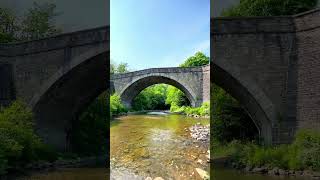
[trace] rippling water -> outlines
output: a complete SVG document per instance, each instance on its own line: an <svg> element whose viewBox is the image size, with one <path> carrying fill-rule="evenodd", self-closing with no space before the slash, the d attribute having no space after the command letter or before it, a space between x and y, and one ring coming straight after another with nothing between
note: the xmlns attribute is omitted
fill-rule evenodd
<svg viewBox="0 0 320 180"><path fill-rule="evenodd" d="M209 163L206 162L206 157L209 144L195 141L191 138L188 129L191 126L198 123L205 125L209 123L209 119L196 119L180 115L165 114L161 114L157 113L150 113L143 115L135 115L125 116L112 121L111 126L110 140L111 144L111 177L117 179L126 179L128 176L133 178L140 179L147 177L162 177L166 179L201 179L195 171L195 167L209 170ZM118 173L122 170L125 173ZM137 176L135 178L133 174Z"/></svg>

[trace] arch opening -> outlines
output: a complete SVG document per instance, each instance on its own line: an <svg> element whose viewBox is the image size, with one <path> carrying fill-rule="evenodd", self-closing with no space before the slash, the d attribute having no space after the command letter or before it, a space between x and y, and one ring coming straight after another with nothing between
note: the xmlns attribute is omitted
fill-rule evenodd
<svg viewBox="0 0 320 180"><path fill-rule="evenodd" d="M160 84L155 84L148 87L142 90L137 96L133 98L131 105L133 105L131 107L133 111L149 110L170 110L174 100L174 105L181 106L190 106L191 104L189 100L183 92L179 89L174 86L168 85L170 84L158 83Z"/></svg>
<svg viewBox="0 0 320 180"><path fill-rule="evenodd" d="M259 142L263 144L273 144L272 129L272 124L270 119L267 115L264 109L257 99L254 94L252 94L247 86L243 84L235 77L230 73L218 65L213 63L212 80L212 87L215 84L223 89L234 98L236 99L249 116L254 123L257 128L259 136Z"/></svg>
<svg viewBox="0 0 320 180"><path fill-rule="evenodd" d="M35 114L36 124L36 131L41 136L45 143L49 144L60 151L71 151L71 134L74 122L76 124L80 115L89 105L97 97L108 88L107 79L107 65L109 53L107 50L98 54L95 54L88 58L80 60L78 64L72 66L75 62L71 60L69 64L62 68L62 70L67 69L66 67L73 67L70 69L60 74L44 92L39 98L38 102L34 102L33 110Z"/></svg>
<svg viewBox="0 0 320 180"><path fill-rule="evenodd" d="M144 77L137 80L132 83L121 92L120 95L122 101L125 105L126 107L130 108L132 107L132 103L135 97L142 91L148 87L149 87L156 84L167 84L175 87L182 91L186 96L191 106L196 106L196 101L195 99L188 88L177 81L173 79L167 77L161 76L146 76L148 77Z"/></svg>

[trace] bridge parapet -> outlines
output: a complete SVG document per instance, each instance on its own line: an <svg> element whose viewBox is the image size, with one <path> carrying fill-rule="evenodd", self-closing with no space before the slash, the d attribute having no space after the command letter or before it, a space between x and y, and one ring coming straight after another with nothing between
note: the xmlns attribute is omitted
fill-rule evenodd
<svg viewBox="0 0 320 180"><path fill-rule="evenodd" d="M63 49L67 47L72 48L72 47L81 46L100 43L107 43L110 39L109 34L111 29L107 26L103 26L105 27L100 27L92 29L79 31L70 33L61 34L59 35L37 40L22 42L16 43L0 44L0 57L3 56L9 57L33 54L59 49Z"/></svg>
<svg viewBox="0 0 320 180"><path fill-rule="evenodd" d="M111 76L111 80L122 78L130 77L135 76L146 74L155 73L178 73L195 72L203 72L202 67L169 67L167 68L152 68L141 70L130 72L124 73L114 74ZM210 71L210 68L209 69Z"/></svg>

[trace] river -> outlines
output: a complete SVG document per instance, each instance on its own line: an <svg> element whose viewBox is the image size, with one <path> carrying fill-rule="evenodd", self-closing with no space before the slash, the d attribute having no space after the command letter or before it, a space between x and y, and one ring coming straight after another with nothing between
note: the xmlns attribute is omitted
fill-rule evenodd
<svg viewBox="0 0 320 180"><path fill-rule="evenodd" d="M150 114L131 115L119 117L111 121L110 128L110 153L111 179L124 180L144 180L147 176L152 178L159 177L166 179L179 179L196 180L201 179L195 169L200 168L209 172L209 164L207 161L208 149L209 143L195 140L190 137L190 127L197 124L205 126L209 124L209 119L193 118L181 115L161 113L148 113ZM54 180L58 179L65 180L69 179L80 180L84 180L89 179L94 180L107 179L106 169L102 168L79 168L77 169L66 169L57 171L38 174L24 179L33 180ZM232 170L220 169L216 169L211 173L215 176L210 179L219 180L276 180L280 179L285 180L303 180L292 178L282 178L245 174Z"/></svg>

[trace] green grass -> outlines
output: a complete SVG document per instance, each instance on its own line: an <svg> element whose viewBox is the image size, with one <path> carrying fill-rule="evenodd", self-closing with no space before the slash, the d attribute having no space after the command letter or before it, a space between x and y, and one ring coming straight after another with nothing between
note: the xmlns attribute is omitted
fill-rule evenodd
<svg viewBox="0 0 320 180"><path fill-rule="evenodd" d="M234 141L226 145L216 144L218 143L212 143L212 150L214 157L229 156L231 157L232 161L241 166L245 166L258 167L263 166L272 168L275 167L291 170L303 170L308 169L316 171L320 171L320 133L315 131L309 130L300 130L297 134L293 143L289 145L283 145L266 147L262 146L252 143L243 143L239 141Z"/></svg>

